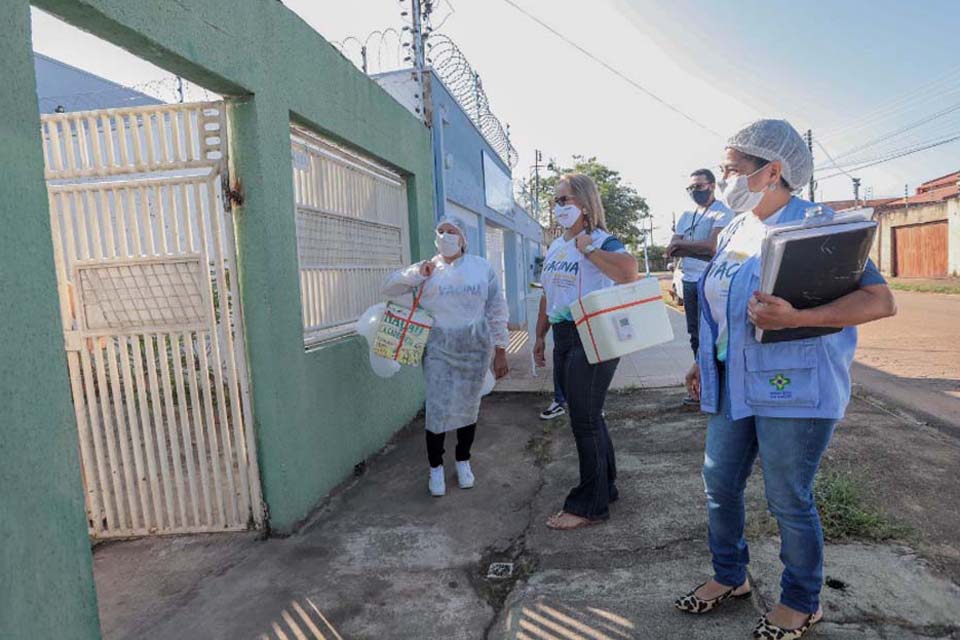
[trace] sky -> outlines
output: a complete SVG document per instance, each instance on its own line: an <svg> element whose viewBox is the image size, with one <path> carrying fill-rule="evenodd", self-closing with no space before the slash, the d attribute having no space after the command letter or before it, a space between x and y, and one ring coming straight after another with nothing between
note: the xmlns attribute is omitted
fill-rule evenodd
<svg viewBox="0 0 960 640"><path fill-rule="evenodd" d="M520 157L514 179L529 176L536 148L563 165L575 154L594 156L616 170L648 200L655 220L655 239L669 239L672 216L692 207L684 190L691 170L718 165L727 136L758 117L786 118L801 132L811 128L818 143L814 150L819 200L852 198L851 175L862 178L861 195L894 196L922 182L960 169L960 140L869 168L857 167L914 148L960 135L960 61L952 44L960 31L960 10L954 0L846 0L799 2L792 0L739 0L735 3L699 0L438 0L432 23L460 47L482 78L493 112L507 125ZM38 51L124 84L171 92L171 75L35 10L33 43ZM403 27L401 0L283 0L288 6L328 40L365 39L372 31ZM396 63L396 41L370 39L371 59L378 50L384 67ZM510 5L511 1L559 32L557 36ZM561 35L617 70L620 76L563 40ZM200 88L189 87L188 97L202 95ZM658 97L658 101L623 77ZM851 174L841 175L834 163Z"/></svg>

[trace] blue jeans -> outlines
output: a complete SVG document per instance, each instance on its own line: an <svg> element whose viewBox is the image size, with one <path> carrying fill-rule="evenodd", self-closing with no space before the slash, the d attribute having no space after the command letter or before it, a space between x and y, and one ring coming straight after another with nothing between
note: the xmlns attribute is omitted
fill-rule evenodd
<svg viewBox="0 0 960 640"><path fill-rule="evenodd" d="M615 451L603 414L603 408L607 393L620 359L612 360L592 365L588 361L574 322L564 322L552 325L554 340L554 371L560 371L559 382L567 401L571 425L578 453L580 482L568 495L563 508L565 512L589 519L605 519L609 517L609 504L617 499Z"/></svg>
<svg viewBox="0 0 960 640"><path fill-rule="evenodd" d="M561 369L554 365L553 370L554 403L555 402L560 405L564 405L566 403L561 384Z"/></svg>
<svg viewBox="0 0 960 640"><path fill-rule="evenodd" d="M837 421L827 419L752 417L734 421L726 417L730 410L724 387L725 381L721 374L721 412L709 417L703 475L708 504L709 541L716 581L729 587L744 584L749 555L744 533L745 518L744 489L758 453L761 460L768 507L778 522L781 540L780 558L784 566L781 582L781 604L810 615L818 610L823 578L823 534L813 494L813 484L822 456L830 441Z"/></svg>
<svg viewBox="0 0 960 640"><path fill-rule="evenodd" d="M699 312L699 302L698 283L683 281L682 285L683 293L683 303L690 343L695 358L697 357L699 344L698 334L700 317Z"/></svg>

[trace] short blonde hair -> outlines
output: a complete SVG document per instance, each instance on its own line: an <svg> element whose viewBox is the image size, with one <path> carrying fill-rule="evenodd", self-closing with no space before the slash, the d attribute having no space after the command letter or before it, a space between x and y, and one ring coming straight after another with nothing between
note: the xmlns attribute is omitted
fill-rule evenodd
<svg viewBox="0 0 960 640"><path fill-rule="evenodd" d="M560 181L568 184L573 195L580 204L587 221L590 230L597 229L606 230L605 214L600 194L597 186L593 179L584 174L570 173L562 176Z"/></svg>

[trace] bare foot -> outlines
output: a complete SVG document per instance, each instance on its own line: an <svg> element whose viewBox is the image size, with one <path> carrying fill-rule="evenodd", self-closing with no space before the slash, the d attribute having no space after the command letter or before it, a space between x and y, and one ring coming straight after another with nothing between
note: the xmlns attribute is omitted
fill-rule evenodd
<svg viewBox="0 0 960 640"><path fill-rule="evenodd" d="M589 526L597 522L579 516L561 511L547 519L547 527L557 530L571 530Z"/></svg>
<svg viewBox="0 0 960 640"><path fill-rule="evenodd" d="M720 584L716 580L712 579L695 591L695 596L704 600L712 600L720 596L729 591L730 586ZM732 595L737 596L742 595L750 591L750 584L748 579L740 586L735 589Z"/></svg>
<svg viewBox="0 0 960 640"><path fill-rule="evenodd" d="M782 629L789 630L797 629L805 625L810 615L810 614L797 611L782 604L778 604L767 616L768 621L772 624ZM818 621L823 617L822 608L816 613L813 621Z"/></svg>

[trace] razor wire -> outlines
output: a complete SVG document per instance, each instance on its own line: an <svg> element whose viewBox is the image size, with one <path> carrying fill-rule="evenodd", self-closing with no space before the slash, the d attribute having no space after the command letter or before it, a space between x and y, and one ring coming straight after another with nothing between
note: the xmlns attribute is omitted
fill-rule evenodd
<svg viewBox="0 0 960 640"><path fill-rule="evenodd" d="M487 141L510 168L516 167L518 154L509 137L509 132L492 111L479 74L474 69L458 46L445 34L431 33L426 44L428 63L477 127Z"/></svg>
<svg viewBox="0 0 960 640"><path fill-rule="evenodd" d="M207 102L219 100L220 96L185 80L179 83L176 77L166 77L129 86L119 85L113 88L68 94L38 97L41 112L51 112L60 109L67 111L76 111L106 108L120 108L139 103L144 99L156 100L161 103L171 104L180 102L180 89L183 91L183 102Z"/></svg>
<svg viewBox="0 0 960 640"><path fill-rule="evenodd" d="M509 138L509 131L491 110L489 100L480 77L461 50L450 37L436 32L428 25L424 32L427 65L438 77L493 149L511 169L518 163L518 153ZM368 75L376 75L411 67L413 62L410 52L412 38L409 30L398 31L390 28L372 32L362 39L353 36L332 43L349 61Z"/></svg>

